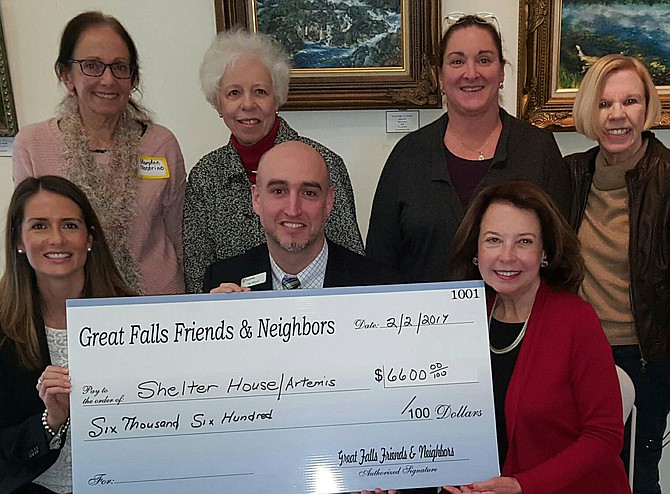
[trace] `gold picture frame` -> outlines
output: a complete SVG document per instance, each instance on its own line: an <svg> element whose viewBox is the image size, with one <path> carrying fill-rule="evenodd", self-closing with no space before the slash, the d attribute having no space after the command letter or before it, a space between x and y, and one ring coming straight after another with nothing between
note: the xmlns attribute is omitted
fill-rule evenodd
<svg viewBox="0 0 670 494"><path fill-rule="evenodd" d="M440 2L421 0L400 0L402 14L403 66L388 68L364 68L360 69L340 68L292 70L288 101L282 108L292 110L384 109L431 108L441 108L441 100L439 89L433 70L433 51L438 46L441 34L440 21ZM215 0L215 9L217 32L239 26L257 32L256 0Z"/></svg>
<svg viewBox="0 0 670 494"><path fill-rule="evenodd" d="M558 88L560 56L561 24L562 0L521 0L519 15L518 117L539 127L554 130L574 130L572 115L572 108L578 89L566 89ZM661 121L658 127L670 127L670 86L657 86L661 98L663 109Z"/></svg>
<svg viewBox="0 0 670 494"><path fill-rule="evenodd" d="M11 137L16 135L18 131L18 127L8 62L1 17L0 18L0 100L2 107L2 113L0 116L0 137Z"/></svg>

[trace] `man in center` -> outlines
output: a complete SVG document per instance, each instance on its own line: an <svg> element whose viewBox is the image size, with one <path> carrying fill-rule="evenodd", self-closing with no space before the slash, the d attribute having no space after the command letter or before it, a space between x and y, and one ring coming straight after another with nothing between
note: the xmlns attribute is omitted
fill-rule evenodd
<svg viewBox="0 0 670 494"><path fill-rule="evenodd" d="M350 251L328 240L323 232L333 205L335 191L330 182L326 165L321 155L309 145L296 141L288 141L275 146L265 153L259 163L256 182L252 187L253 209L258 216L264 229L267 243L258 246L241 255L214 263L206 271L202 287L205 292L232 292L254 290L275 290L301 288L341 287L397 283L398 276L388 268Z"/></svg>

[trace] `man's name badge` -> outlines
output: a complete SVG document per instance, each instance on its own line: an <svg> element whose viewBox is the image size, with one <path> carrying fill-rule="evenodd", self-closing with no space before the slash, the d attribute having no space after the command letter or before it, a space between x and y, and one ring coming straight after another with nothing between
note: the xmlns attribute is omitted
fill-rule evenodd
<svg viewBox="0 0 670 494"><path fill-rule="evenodd" d="M241 280L241 287L252 287L261 284L265 283L267 276L267 272L264 272L254 275L246 277Z"/></svg>

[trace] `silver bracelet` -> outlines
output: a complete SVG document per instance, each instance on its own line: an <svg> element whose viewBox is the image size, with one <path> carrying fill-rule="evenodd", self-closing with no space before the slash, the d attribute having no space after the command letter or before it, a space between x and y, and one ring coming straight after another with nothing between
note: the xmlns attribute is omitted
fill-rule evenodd
<svg viewBox="0 0 670 494"><path fill-rule="evenodd" d="M60 436L66 432L69 426L70 422L70 418L68 417L65 423L59 428L56 433L49 425L47 421L48 411L49 410L45 409L42 415L42 424L45 430L51 437Z"/></svg>

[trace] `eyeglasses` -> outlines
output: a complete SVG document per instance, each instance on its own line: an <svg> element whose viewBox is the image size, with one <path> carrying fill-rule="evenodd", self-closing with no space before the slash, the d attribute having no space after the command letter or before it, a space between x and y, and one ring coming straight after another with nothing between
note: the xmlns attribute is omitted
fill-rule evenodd
<svg viewBox="0 0 670 494"><path fill-rule="evenodd" d="M69 63L75 63L79 64L81 70L84 75L91 77L101 77L108 67L113 76L117 79L130 79L133 75L135 70L134 66L122 62L118 62L107 64L97 60L68 60Z"/></svg>
<svg viewBox="0 0 670 494"><path fill-rule="evenodd" d="M461 12L452 12L445 17L443 22L445 22L447 26L450 26L462 23L466 21L466 19L470 18L476 23L484 25L489 24L493 26L500 35L500 26L497 19L493 13L489 12L480 12L472 14L468 14Z"/></svg>

